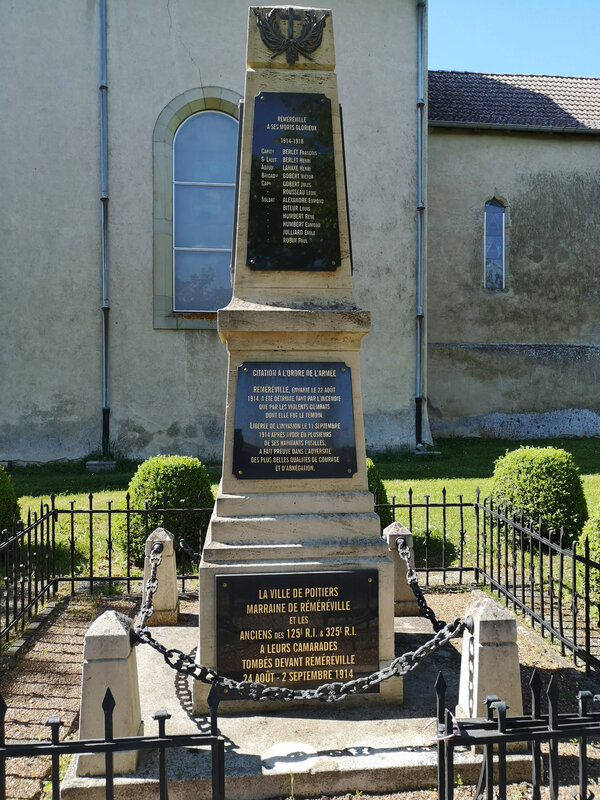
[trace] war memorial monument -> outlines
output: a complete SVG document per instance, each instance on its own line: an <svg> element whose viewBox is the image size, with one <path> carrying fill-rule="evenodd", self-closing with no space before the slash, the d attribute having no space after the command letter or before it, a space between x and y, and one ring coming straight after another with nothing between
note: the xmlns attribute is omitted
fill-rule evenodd
<svg viewBox="0 0 600 800"><path fill-rule="evenodd" d="M228 353L228 379L222 478L202 555L199 572L199 644L196 661L236 680L299 689L371 675L394 659L394 569L367 486L359 362L360 341L370 330L370 314L354 305L341 117L336 82L332 15L329 11L286 7L251 7L249 13L246 78L240 139L232 277L233 297L229 305L218 312L218 331ZM402 678L396 678L361 696L360 702L402 701ZM194 712L205 712L207 685L194 683ZM240 709L240 701L224 704Z"/></svg>

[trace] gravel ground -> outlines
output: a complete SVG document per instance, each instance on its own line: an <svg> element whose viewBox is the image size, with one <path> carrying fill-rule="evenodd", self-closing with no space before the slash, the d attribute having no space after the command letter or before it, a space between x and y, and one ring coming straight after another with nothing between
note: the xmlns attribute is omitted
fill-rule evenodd
<svg viewBox="0 0 600 800"><path fill-rule="evenodd" d="M136 600L78 596L58 600L53 609L45 612L40 622L0 657L0 692L6 704L6 740L35 740L48 738L49 731L45 724L49 716L58 715L62 721L61 738L77 735L78 713L84 635L92 621L108 608L116 609L130 616L136 615ZM535 666L540 671L545 688L552 676L558 681L561 695L561 711L575 711L577 691L590 688L594 693L600 692L600 680L589 679L545 639L518 619L522 685L526 687ZM8 759L7 764L7 797L11 800L36 800L50 796L45 782L49 773L48 759L33 759ZM427 600L439 618L450 620L456 616L463 616L473 598L469 593L461 591L427 592ZM561 798L577 796L578 752L576 743L567 743L561 745ZM589 744L588 767L591 782L597 783L600 779L600 741ZM434 800L438 794L430 789L386 796L380 800ZM532 796L528 783L509 786L508 798L515 800ZM455 793L457 800L473 796L473 787L457 786ZM367 787L358 787L364 790L346 798L370 800ZM188 607L181 610L195 612L195 601L190 599ZM454 640L451 645L460 650L460 640ZM526 711L528 709L528 692L524 691ZM317 800L342 800L338 798L320 798Z"/></svg>

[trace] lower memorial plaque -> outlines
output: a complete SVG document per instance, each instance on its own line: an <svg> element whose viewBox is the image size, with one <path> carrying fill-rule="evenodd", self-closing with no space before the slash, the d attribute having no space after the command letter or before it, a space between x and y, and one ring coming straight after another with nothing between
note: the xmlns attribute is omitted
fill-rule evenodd
<svg viewBox="0 0 600 800"><path fill-rule="evenodd" d="M334 478L350 478L357 470L351 372L344 362L244 362L238 369L235 409L232 471L236 477L244 479Z"/></svg>
<svg viewBox="0 0 600 800"><path fill-rule="evenodd" d="M236 680L300 688L308 688L334 681L346 681L375 672L379 669L378 648L378 571L370 568L344 571L238 574L216 575L217 624L217 671Z"/></svg>

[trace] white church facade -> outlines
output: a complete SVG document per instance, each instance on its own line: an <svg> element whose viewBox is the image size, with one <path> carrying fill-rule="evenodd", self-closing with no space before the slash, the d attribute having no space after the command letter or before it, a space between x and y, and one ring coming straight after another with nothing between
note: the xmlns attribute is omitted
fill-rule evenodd
<svg viewBox="0 0 600 800"><path fill-rule="evenodd" d="M0 114L1 240L0 460L20 462L81 458L98 449L137 458L163 452L220 457L226 392L226 354L216 328L216 311L229 303L240 97L243 91L248 4L239 0L60 0L5 3L0 28L0 58L4 76ZM431 443L436 435L507 436L599 435L600 235L595 217L600 193L600 80L427 72L427 5L425 0L331 0L331 11L343 121L355 299L371 315L371 330L360 350L366 445L372 451Z"/></svg>

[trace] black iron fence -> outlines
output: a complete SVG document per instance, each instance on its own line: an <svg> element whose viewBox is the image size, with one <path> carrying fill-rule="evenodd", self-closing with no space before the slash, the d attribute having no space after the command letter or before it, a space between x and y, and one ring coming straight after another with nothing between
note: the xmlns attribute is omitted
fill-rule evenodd
<svg viewBox="0 0 600 800"><path fill-rule="evenodd" d="M544 529L539 520L534 524L495 506L489 499L449 499L445 489L439 502L427 496L418 501L411 490L405 503L393 496L390 503L374 507L389 509L393 520L401 522L413 533L416 569L425 587L482 584L501 596L507 605L530 618L532 624L573 657L576 663L583 662L587 670L600 668L600 630L588 599L600 594L600 564L589 558L589 549L565 544L563 534ZM131 529L140 522L145 539L158 524L170 530L176 526L198 554L202 550L204 530L212 509L207 507L168 507L165 501L162 508L133 509L127 496L123 508L115 508L110 499L100 506L91 493L84 502L71 500L58 507L54 497L0 538L0 578L3 584L0 599L0 639L7 640L14 630L22 627L62 585L69 590L140 593L142 570L130 557ZM178 571L182 592L194 588L197 577L197 560L179 551Z"/></svg>
<svg viewBox="0 0 600 800"><path fill-rule="evenodd" d="M590 599L600 592L600 564L590 558L589 543L585 538L583 548L574 540L570 545L566 543L564 532L546 529L542 520L524 522L522 514L509 514L505 507L495 507L489 497L481 501L478 494L475 505L477 548L476 578L479 584L488 586L514 610L529 618L532 627L539 628L541 635L559 644L563 655L570 652L576 665L581 661L585 664L586 672L600 669L600 630L597 620L592 620Z"/></svg>
<svg viewBox="0 0 600 800"><path fill-rule="evenodd" d="M211 762L212 800L224 800L224 739L215 733L167 734L166 724L171 715L161 710L153 716L159 730L155 736L117 737L113 736L113 714L116 702L108 688L102 705L104 716L104 736L98 739L60 740L61 719L56 716L50 717L46 723L50 729L50 740L23 741L7 743L5 737L5 719L6 705L0 695L0 800L6 800L6 758L21 758L32 759L50 755L51 761L50 781L53 800L60 800L60 756L99 754L104 755L104 800L111 800L115 797L114 788L114 754L121 752L154 750L158 752L157 774L154 783L158 788L159 800L166 800L168 792L167 750L175 748L210 748ZM148 788L152 787L152 780L147 780Z"/></svg>
<svg viewBox="0 0 600 800"><path fill-rule="evenodd" d="M547 708L544 713L542 706L542 684L538 673L534 671L530 683L530 713L520 716L508 716L506 703L495 696L486 698L487 715L485 719L457 720L445 706L446 683L440 674L436 683L438 726L438 797L442 800L453 800L455 786L454 755L457 748L476 748L475 752L482 752L481 772L475 792L475 798L490 800L496 796L502 800L507 797L507 784L511 777L508 769L507 752L519 745L525 745L530 758L531 770L530 787L532 800L540 800L542 787L547 786L550 800L558 800L561 781L559 766L559 745L561 741L578 744L578 772L579 794L573 792L573 797L590 798L595 795L589 793L590 783L596 785L598 776L589 776L588 748L600 734L600 710L593 710L592 705L600 706L600 695L594 695L589 691L580 691L577 696L577 709L569 713L559 713L559 688L556 680L552 677L546 691ZM571 777L562 780L563 785L571 783Z"/></svg>
<svg viewBox="0 0 600 800"><path fill-rule="evenodd" d="M448 499L447 492L444 487L441 502L432 502L431 497L425 494L422 501L416 500L412 489L408 490L408 501L404 503L400 502L393 495L389 504L375 504L375 508L386 508L390 510L393 521L400 521L414 535L415 564L417 569L425 579L425 583L428 587L433 580L444 585L450 582L462 585L466 578L470 584L473 580L475 567L474 551L469 546L469 528L474 532L474 502L465 500L460 494L455 501Z"/></svg>
<svg viewBox="0 0 600 800"><path fill-rule="evenodd" d="M10 531L4 530L0 536L0 640L7 641L16 630L23 630L26 624L50 598L56 595L60 587L66 585L73 595L78 591L113 593L123 591L128 594L141 592L142 566L131 558L132 529L136 527L139 535L145 540L158 525L178 532L178 537L192 543L196 553L202 552L204 528L213 509L200 505L191 508L183 503L176 507L168 506L164 501L162 507L152 509L147 502L142 510L132 508L127 494L124 508L115 508L111 499L104 506L95 503L93 494L89 494L84 505L72 499L59 509L54 495L35 512L29 511L25 520L16 522ZM182 592L193 588L197 580L197 559L191 558L189 548L177 550L179 584Z"/></svg>

